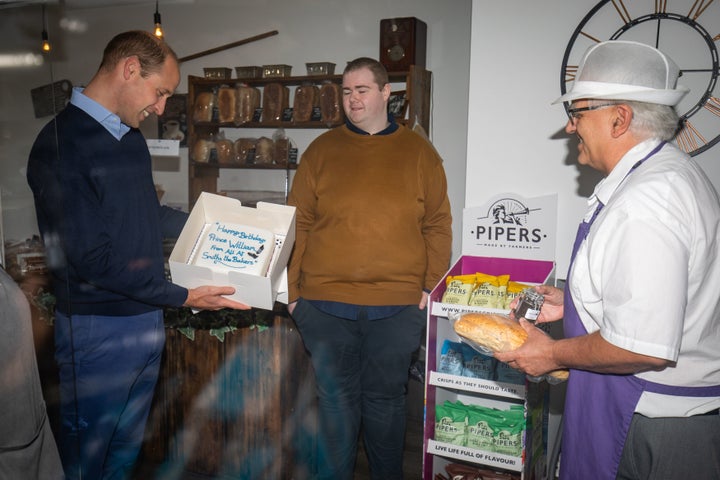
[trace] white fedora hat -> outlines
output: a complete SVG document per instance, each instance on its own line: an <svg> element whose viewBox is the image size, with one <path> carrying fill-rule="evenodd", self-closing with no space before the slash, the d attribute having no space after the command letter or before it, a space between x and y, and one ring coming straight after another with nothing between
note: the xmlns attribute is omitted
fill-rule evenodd
<svg viewBox="0 0 720 480"><path fill-rule="evenodd" d="M570 90L553 102L553 104L581 99L602 99L636 101L675 106L690 89L677 85L679 70L676 64L666 55L653 47L641 43L628 41L606 41L593 46L587 50L581 62L575 79Z"/></svg>

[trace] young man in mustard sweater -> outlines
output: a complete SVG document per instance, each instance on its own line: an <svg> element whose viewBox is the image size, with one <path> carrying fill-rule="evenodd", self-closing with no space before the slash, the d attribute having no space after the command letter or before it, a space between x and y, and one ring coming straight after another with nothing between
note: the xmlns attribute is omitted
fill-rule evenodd
<svg viewBox="0 0 720 480"><path fill-rule="evenodd" d="M352 479L361 425L372 479L402 479L406 387L412 354L419 346L426 323L427 295L448 269L451 250L451 215L442 160L428 140L396 122L386 109L391 88L385 68L372 58L359 58L348 63L343 74L343 105L347 123L319 136L304 152L293 182L288 203L297 207L297 228L294 252L288 268L290 311L297 324L315 369L319 401L320 433L318 466L320 479Z"/></svg>

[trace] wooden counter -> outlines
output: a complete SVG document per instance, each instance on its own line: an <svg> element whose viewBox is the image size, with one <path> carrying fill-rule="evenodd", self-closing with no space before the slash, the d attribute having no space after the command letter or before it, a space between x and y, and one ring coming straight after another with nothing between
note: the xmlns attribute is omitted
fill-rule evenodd
<svg viewBox="0 0 720 480"><path fill-rule="evenodd" d="M284 306L277 303L275 312L253 311L251 316L205 312L191 318L206 323L225 322L229 315L238 330L225 333L223 342L210 334L209 330L197 329L193 341L175 328L166 328L166 344L152 409L146 426L145 441L139 458L136 479L168 478L163 474L171 472L170 478L181 478L184 471L225 479L290 479L301 480L313 477L316 470L317 419L314 374L301 338ZM42 293L48 291L49 277L41 274L17 276L16 280L29 299L40 377L50 420L54 430L58 428L59 404L58 379L54 356L54 329L47 299ZM166 310L166 324L177 325L177 319ZM263 328L252 327L253 322L262 324Z"/></svg>
<svg viewBox="0 0 720 480"><path fill-rule="evenodd" d="M153 406L146 430L146 439L141 457L141 467L147 470L151 466L162 472L191 472L231 479L310 479L315 471L316 429L317 422L314 378L309 359L293 322L286 314L275 314L268 329L244 328L225 334L223 343L206 330L196 330L195 339L191 340L175 329L168 329L165 353Z"/></svg>
<svg viewBox="0 0 720 480"><path fill-rule="evenodd" d="M225 333L223 342L205 330L197 329L193 341L175 328L166 328L166 344L158 383L134 479L185 478L182 473L190 472L224 480L245 479L311 479L316 471L316 408L315 383L311 365L300 336L284 307L279 304L275 312L262 311L264 328L251 327L245 320L239 322L237 331ZM43 392L53 430L57 430L59 423L58 375L54 359L54 329L50 312L38 307L42 292L47 291L48 278L42 274L18 278L18 282L30 301L35 345ZM204 320L223 317L210 312L202 312Z"/></svg>

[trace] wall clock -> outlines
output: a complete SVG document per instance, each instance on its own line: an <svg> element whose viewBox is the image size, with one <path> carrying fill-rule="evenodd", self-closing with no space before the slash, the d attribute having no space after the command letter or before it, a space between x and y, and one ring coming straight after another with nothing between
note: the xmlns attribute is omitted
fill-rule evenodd
<svg viewBox="0 0 720 480"><path fill-rule="evenodd" d="M720 89L718 85L719 67L717 44L720 40L720 3L713 0L676 0L672 2L639 0L603 0L596 4L580 22L571 37L565 51L562 62L560 84L562 94L565 94L574 79L582 56L591 45L607 40L632 40L654 46L670 56L680 68L679 83L691 89L676 108L681 117L682 126L675 138L676 145L693 156L706 151L720 142ZM567 102L565 108L570 108Z"/></svg>
<svg viewBox="0 0 720 480"><path fill-rule="evenodd" d="M379 60L389 72L408 71L410 65L425 67L426 59L427 25L422 21L413 17L385 19L380 21L380 50Z"/></svg>

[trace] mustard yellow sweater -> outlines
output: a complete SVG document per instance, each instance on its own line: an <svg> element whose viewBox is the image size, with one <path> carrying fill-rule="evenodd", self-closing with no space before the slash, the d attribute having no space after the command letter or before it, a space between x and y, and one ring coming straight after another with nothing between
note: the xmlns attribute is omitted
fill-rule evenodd
<svg viewBox="0 0 720 480"><path fill-rule="evenodd" d="M288 203L296 207L296 241L288 269L289 301L295 301L299 297L363 305L411 305L419 302L423 289L431 290L443 276L449 265L451 249L451 215L442 160L429 142L404 126L389 135L360 135L342 126L323 134L313 141L303 154L293 181Z"/></svg>

